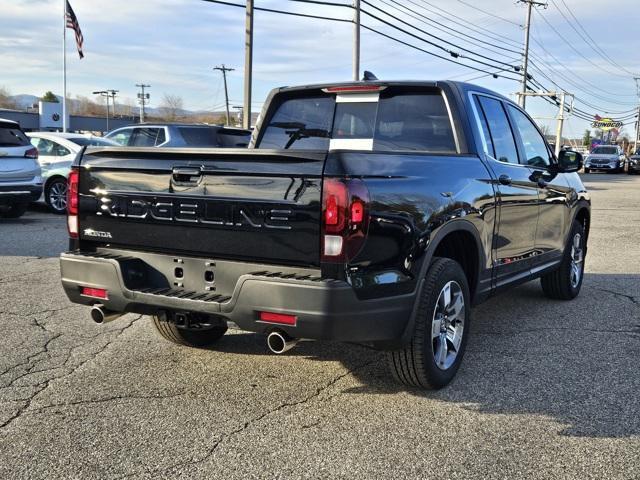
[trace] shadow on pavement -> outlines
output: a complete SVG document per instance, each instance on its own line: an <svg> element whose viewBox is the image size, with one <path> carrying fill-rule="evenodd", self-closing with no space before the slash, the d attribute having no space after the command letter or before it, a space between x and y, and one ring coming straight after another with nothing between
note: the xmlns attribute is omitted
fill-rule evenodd
<svg viewBox="0 0 640 480"><path fill-rule="evenodd" d="M462 367L452 384L438 392L408 389L395 383L387 369L384 354L360 346L325 342L301 342L285 355L301 356L318 361L339 361L356 376L363 385L347 389L343 394L394 394L405 392L430 400L459 403L466 409L490 414L543 416L567 426L560 433L565 436L622 438L640 435L640 371L637 366L640 355L640 300L629 295L629 290L640 285L640 275L587 275L580 297L570 303L545 299L537 282L532 282L491 300L476 309L473 320L473 330ZM214 350L234 354L269 355L262 335L241 334L225 337Z"/></svg>

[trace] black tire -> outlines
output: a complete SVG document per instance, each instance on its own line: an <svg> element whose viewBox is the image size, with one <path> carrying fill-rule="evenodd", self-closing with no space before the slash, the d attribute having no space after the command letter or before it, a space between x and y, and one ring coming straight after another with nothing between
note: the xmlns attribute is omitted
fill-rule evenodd
<svg viewBox="0 0 640 480"><path fill-rule="evenodd" d="M584 172L585 174L589 174L590 173L590 169L588 168L584 168Z"/></svg>
<svg viewBox="0 0 640 480"><path fill-rule="evenodd" d="M13 219L21 217L26 212L28 207L28 203L16 203L9 205L8 209L4 210L5 211L0 211L0 217Z"/></svg>
<svg viewBox="0 0 640 480"><path fill-rule="evenodd" d="M579 294L584 277L584 262L586 254L586 250L584 228L578 221L574 221L571 232L568 238L562 262L559 268L541 277L541 284L544 294L549 298L561 300L572 300ZM576 262L576 253L575 239L576 235L580 235L579 246L579 250L580 261ZM575 268L574 263L577 263L579 271L579 278L575 281Z"/></svg>
<svg viewBox="0 0 640 480"><path fill-rule="evenodd" d="M67 211L66 202L67 180L61 177L49 182L46 186L44 196L45 202L51 211L56 214L66 214ZM64 194L64 199L59 198L60 194Z"/></svg>
<svg viewBox="0 0 640 480"><path fill-rule="evenodd" d="M467 279L460 265L451 259L443 258L434 258L426 275L423 289L420 295L413 336L409 344L402 350L388 352L387 357L390 369L395 379L400 383L408 386L429 389L438 389L447 385L454 377L462 361L469 334L470 320L470 297ZM435 356L437 355L440 336L450 333L449 326L444 326L440 322L440 331L435 337L432 332L439 327L436 320L441 304L440 299L446 285L450 285L450 298L453 293L453 284L457 285L455 294L458 301L462 295L462 326L458 348L451 364L443 368L437 364ZM450 352L449 347L454 345L447 335L445 358Z"/></svg>
<svg viewBox="0 0 640 480"><path fill-rule="evenodd" d="M228 328L226 321L215 317L203 315L208 323L205 327L203 323L199 328L185 328L177 326L175 322L171 321L174 314L169 312L153 316L153 324L160 335L164 338L176 344L190 347L199 348L210 346L220 339L226 332Z"/></svg>

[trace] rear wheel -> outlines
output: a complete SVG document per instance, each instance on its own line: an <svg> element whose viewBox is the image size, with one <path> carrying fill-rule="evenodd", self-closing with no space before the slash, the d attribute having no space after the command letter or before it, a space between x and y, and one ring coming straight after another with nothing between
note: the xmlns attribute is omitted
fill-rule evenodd
<svg viewBox="0 0 640 480"><path fill-rule="evenodd" d="M45 189L45 201L53 213L62 214L66 213L67 207L67 181L63 178L56 178L49 183Z"/></svg>
<svg viewBox="0 0 640 480"><path fill-rule="evenodd" d="M584 228L578 221L574 221L561 265L558 269L541 277L541 283L544 294L550 298L564 300L570 300L576 297L581 289L584 273L584 263L586 242Z"/></svg>
<svg viewBox="0 0 640 480"><path fill-rule="evenodd" d="M10 205L3 210L0 210L0 217L9 218L18 218L22 216L26 211L28 207L28 203L15 203Z"/></svg>
<svg viewBox="0 0 640 480"><path fill-rule="evenodd" d="M190 320L181 324L181 321L174 312L164 312L153 316L153 323L156 329L161 336L170 341L177 344L193 347L206 347L212 345L226 333L228 327L226 321L220 318L203 314L190 314Z"/></svg>
<svg viewBox="0 0 640 480"><path fill-rule="evenodd" d="M429 267L416 316L414 334L409 344L403 350L388 352L388 364L396 380L405 385L430 389L437 389L446 386L454 377L462 361L469 333L470 319L470 301L468 283L463 270L457 262L446 258L436 258Z"/></svg>

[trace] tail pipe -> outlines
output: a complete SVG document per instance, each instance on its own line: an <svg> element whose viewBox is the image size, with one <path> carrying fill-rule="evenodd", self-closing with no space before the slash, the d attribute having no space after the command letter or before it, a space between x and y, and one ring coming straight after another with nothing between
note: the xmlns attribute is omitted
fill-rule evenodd
<svg viewBox="0 0 640 480"><path fill-rule="evenodd" d="M95 304L91 310L91 319L97 324L101 324L110 322L117 319L123 315L122 313L108 310L101 304Z"/></svg>
<svg viewBox="0 0 640 480"><path fill-rule="evenodd" d="M293 338L281 331L275 330L268 334L267 341L267 345L270 351L276 354L281 354L286 352L292 348L298 343L298 339Z"/></svg>

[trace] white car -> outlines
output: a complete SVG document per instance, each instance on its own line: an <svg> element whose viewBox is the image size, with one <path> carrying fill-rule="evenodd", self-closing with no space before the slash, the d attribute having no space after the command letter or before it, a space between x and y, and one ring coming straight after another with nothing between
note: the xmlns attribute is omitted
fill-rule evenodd
<svg viewBox="0 0 640 480"><path fill-rule="evenodd" d="M25 213L30 202L39 198L42 191L42 185L41 170L37 160L39 152L30 143L18 123L8 120L0 119L0 218L18 218Z"/></svg>
<svg viewBox="0 0 640 480"><path fill-rule="evenodd" d="M28 132L32 145L38 149L40 163L44 184L43 193L45 202L54 213L62 214L66 213L67 199L67 177L71 166L78 152L85 146L119 146L115 142L96 136L72 133L40 132Z"/></svg>

